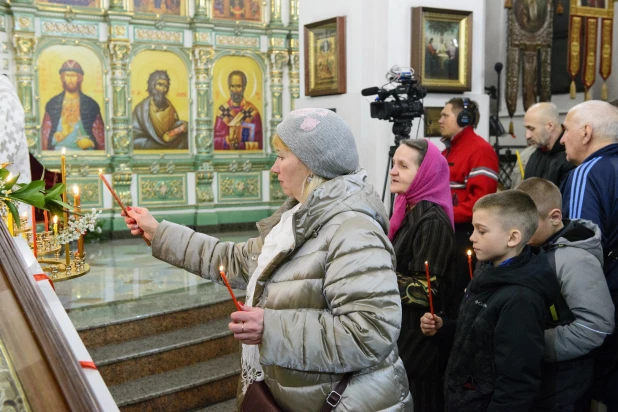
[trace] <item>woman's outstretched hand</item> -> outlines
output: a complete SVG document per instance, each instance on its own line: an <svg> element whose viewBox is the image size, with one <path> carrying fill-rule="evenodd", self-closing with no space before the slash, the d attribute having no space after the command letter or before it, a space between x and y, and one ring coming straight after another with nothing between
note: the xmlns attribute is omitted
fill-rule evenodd
<svg viewBox="0 0 618 412"><path fill-rule="evenodd" d="M139 236L143 233L148 240L152 241L159 224L153 216L149 212L147 208L137 207L126 207L127 214L121 211L121 215L125 217L125 222L133 235Z"/></svg>
<svg viewBox="0 0 618 412"><path fill-rule="evenodd" d="M247 345L255 345L261 343L264 329L264 309L257 307L251 307L242 305L242 311L238 311L231 314L232 322L229 323L228 327L234 334L234 338Z"/></svg>
<svg viewBox="0 0 618 412"><path fill-rule="evenodd" d="M436 334L439 329L443 326L443 319L436 315L432 315L431 313L425 313L420 320L420 326L423 334L427 336L432 336Z"/></svg>

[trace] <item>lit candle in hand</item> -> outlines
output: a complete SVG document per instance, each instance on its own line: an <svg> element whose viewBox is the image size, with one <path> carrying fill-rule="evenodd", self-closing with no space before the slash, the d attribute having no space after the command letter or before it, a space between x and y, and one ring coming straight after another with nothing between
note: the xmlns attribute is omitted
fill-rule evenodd
<svg viewBox="0 0 618 412"><path fill-rule="evenodd" d="M426 281L427 279L428 294L430 310L431 315L433 316L434 314L434 309L433 305L432 294L429 268L428 263L429 262L425 261Z"/></svg>
<svg viewBox="0 0 618 412"><path fill-rule="evenodd" d="M220 265L220 275L226 286L238 311L242 310L240 305L234 294L230 285L224 272L224 267Z"/></svg>
<svg viewBox="0 0 618 412"><path fill-rule="evenodd" d="M472 260L472 252L473 251L469 250L467 252L468 259L469 275L471 280L473 279Z"/></svg>

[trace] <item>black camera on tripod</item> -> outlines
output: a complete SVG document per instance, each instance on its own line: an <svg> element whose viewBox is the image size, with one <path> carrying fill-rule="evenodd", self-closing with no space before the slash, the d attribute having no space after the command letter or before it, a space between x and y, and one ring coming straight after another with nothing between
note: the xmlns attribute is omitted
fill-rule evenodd
<svg viewBox="0 0 618 412"><path fill-rule="evenodd" d="M387 120L394 123L393 128L393 132L397 138L402 138L409 137L412 120L420 117L424 115L424 108L421 100L425 97L426 91L420 84L419 80L415 78L413 69L402 69L397 66L393 66L386 75L387 80L391 83L399 83L393 88L389 89L374 87L368 88L361 91L362 96L368 96L377 95L376 101L370 104L371 117L382 120ZM393 98L387 102L386 100L391 97Z"/></svg>

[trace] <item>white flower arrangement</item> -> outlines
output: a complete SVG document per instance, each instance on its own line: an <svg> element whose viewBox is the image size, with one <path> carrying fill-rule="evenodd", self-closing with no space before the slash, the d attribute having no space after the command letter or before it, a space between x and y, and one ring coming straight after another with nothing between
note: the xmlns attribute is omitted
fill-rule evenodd
<svg viewBox="0 0 618 412"><path fill-rule="evenodd" d="M101 233L101 228L96 226L96 220L101 212L93 208L90 212L86 213L82 216L78 216L73 214L69 215L68 227L60 231L56 237L59 244L63 245L75 240L79 239L79 237L89 231L94 231L97 233Z"/></svg>

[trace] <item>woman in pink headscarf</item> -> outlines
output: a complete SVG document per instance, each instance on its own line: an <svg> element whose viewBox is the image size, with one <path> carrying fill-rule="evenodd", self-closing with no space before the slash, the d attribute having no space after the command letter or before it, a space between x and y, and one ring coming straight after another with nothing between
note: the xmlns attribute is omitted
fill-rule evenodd
<svg viewBox="0 0 618 412"><path fill-rule="evenodd" d="M429 311L428 292L425 271L425 261L429 264L434 311L452 318L456 317L458 303L452 290L454 282L454 218L449 179L449 168L446 160L435 145L424 139L402 141L393 158L393 167L390 172L392 193L396 193L393 214L390 220L389 238L393 244L397 260L396 269L402 303L402 324L398 345L401 358L405 365L416 411L444 411L442 378L449 355L420 332L420 319L424 313Z"/></svg>

